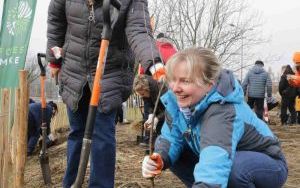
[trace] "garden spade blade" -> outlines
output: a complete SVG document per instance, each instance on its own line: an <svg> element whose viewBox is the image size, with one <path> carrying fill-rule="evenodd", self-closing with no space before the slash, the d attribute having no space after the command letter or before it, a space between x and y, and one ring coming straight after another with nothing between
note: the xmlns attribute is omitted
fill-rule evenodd
<svg viewBox="0 0 300 188"><path fill-rule="evenodd" d="M46 155L40 154L39 159L41 167L43 179L45 184L47 187L51 187L51 174L49 162L49 158L48 155Z"/></svg>

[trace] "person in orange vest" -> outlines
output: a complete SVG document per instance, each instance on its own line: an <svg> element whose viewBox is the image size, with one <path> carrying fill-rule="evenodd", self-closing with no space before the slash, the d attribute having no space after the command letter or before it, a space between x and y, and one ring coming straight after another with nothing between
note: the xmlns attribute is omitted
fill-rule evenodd
<svg viewBox="0 0 300 188"><path fill-rule="evenodd" d="M297 115L295 109L295 99L297 95L297 89L289 84L287 78L289 75L293 75L295 74L292 69L290 65L287 65L284 70L279 83L278 89L282 99L281 102L281 113L280 117L281 121L281 125L288 125L286 124L293 125L295 122L296 124L296 117ZM287 110L289 110L290 114L290 121L288 122L289 117L287 114Z"/></svg>
<svg viewBox="0 0 300 188"><path fill-rule="evenodd" d="M295 75L288 75L287 78L290 85L294 87L300 87L300 52L295 52L293 56L293 61L295 64L296 71Z"/></svg>
<svg viewBox="0 0 300 188"><path fill-rule="evenodd" d="M299 52L295 52L293 56L293 61L295 64L296 72L295 70L295 75L288 75L287 78L289 83L292 87L296 87L298 92L298 96L300 92L299 93L300 87L300 52L298 51ZM297 123L300 124L300 113L298 110L297 113Z"/></svg>

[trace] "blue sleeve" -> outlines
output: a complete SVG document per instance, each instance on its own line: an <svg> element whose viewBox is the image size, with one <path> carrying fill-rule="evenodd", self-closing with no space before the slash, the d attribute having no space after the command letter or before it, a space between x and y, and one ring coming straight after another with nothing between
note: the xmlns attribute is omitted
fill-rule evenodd
<svg viewBox="0 0 300 188"><path fill-rule="evenodd" d="M158 137L158 138L155 145L155 152L156 152L160 154L164 160L165 165L164 168L168 167L169 165L173 165L178 159L183 150L185 143L184 139L180 131L177 127L178 126L171 125L173 126L168 125L167 120L166 120L162 128L160 137Z"/></svg>

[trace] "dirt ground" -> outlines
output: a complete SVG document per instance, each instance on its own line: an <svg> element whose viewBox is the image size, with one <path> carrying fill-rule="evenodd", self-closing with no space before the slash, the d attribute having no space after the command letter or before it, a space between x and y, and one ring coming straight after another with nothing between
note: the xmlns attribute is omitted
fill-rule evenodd
<svg viewBox="0 0 300 188"><path fill-rule="evenodd" d="M141 164L145 152L144 149L136 144L136 136L139 132L135 121L134 123L125 125L117 125L117 130L116 134L117 140L117 159L116 168L115 187L122 188L138 188L142 187L144 188L151 187L150 181L142 178L141 171ZM289 174L288 179L284 187L287 188L298 188L300 183L300 125L285 127L280 126L278 115L278 108L270 112L270 127L279 138L282 143L282 147L287 159L289 168ZM60 129L55 131L58 137L58 143L49 149L50 165L52 173L52 177L53 187L61 187L61 183L66 165L66 140L67 130ZM35 188L44 187L40 168L38 160L38 152L35 155L28 157L25 172L25 188ZM155 179L155 187L160 188L164 187L165 188L181 188L185 186L169 171L165 171L161 176ZM88 171L87 173L83 187L87 187Z"/></svg>

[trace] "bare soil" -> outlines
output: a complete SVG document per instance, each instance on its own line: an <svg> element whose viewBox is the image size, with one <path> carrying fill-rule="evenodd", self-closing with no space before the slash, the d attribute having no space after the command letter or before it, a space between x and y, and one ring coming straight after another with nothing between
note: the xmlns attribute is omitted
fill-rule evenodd
<svg viewBox="0 0 300 188"><path fill-rule="evenodd" d="M122 188L132 188L151 187L151 183L150 180L144 179L141 174L141 165L145 151L145 149L138 145L137 146L136 137L139 133L139 122L134 122L126 125L117 125L116 133L117 143L117 151L115 187ZM298 188L300 183L300 125L288 126L284 127L280 125L278 115L278 108L270 112L270 127L278 137L282 143L282 147L288 162L289 168L289 174L288 179L284 187L287 188ZM52 177L53 187L62 187L62 180L66 164L66 138L68 130L64 129L55 130L58 138L58 143L49 149L50 165L52 173ZM25 172L25 188L36 188L45 187L43 183L38 157L38 151L32 156L28 157ZM155 179L155 187L166 188L181 188L186 187L171 172L167 170L159 177ZM83 187L87 187L89 173L87 172L85 183Z"/></svg>

